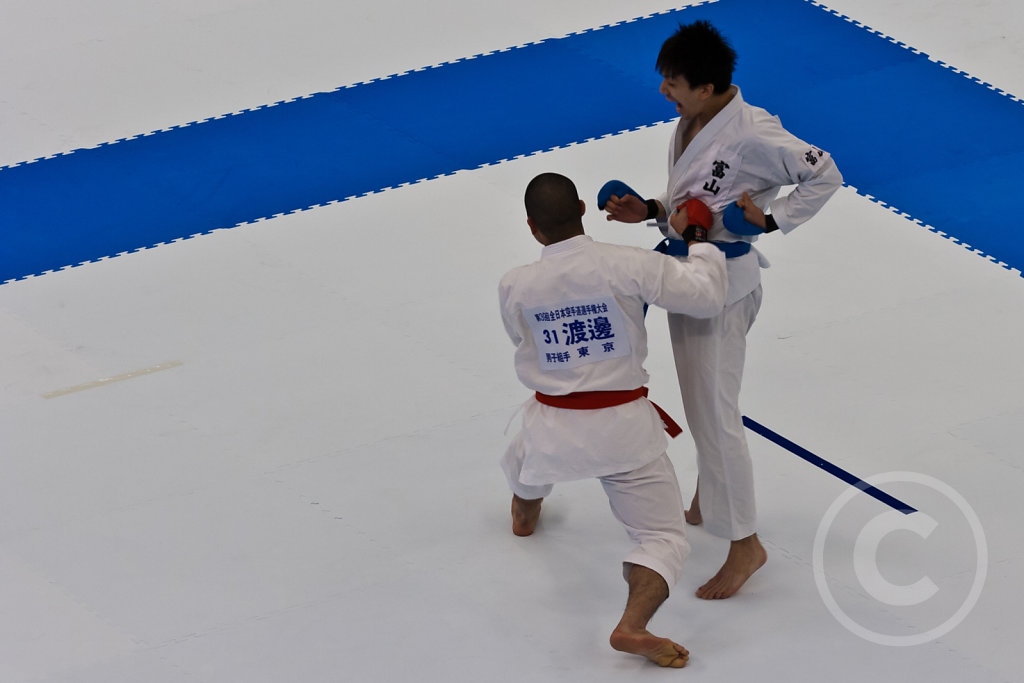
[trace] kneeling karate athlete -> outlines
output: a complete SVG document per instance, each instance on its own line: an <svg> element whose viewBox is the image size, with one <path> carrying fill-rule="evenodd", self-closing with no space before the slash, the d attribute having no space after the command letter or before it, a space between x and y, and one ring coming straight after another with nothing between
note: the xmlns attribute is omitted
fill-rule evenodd
<svg viewBox="0 0 1024 683"><path fill-rule="evenodd" d="M687 259L677 259L641 248L595 242L583 232L584 206L571 179L548 172L531 180L525 194L527 222L543 249L537 262L511 270L500 280L499 297L504 325L515 346L515 367L521 383L537 393L524 406L521 430L512 441L501 463L512 491L512 525L515 535L530 536L538 523L542 501L556 483L598 477L607 493L612 511L636 546L622 564L629 591L625 611L609 640L614 649L647 657L661 666L682 667L688 662L689 651L671 640L654 636L645 628L676 582L689 549L684 530L683 505L674 469L666 453L665 430L676 425L645 397L648 375L642 366L647 354L644 302L692 316L709 318L722 312L727 286L725 259L718 248L698 241L706 232L688 224L688 211L682 206L672 217L672 225L692 246Z"/></svg>

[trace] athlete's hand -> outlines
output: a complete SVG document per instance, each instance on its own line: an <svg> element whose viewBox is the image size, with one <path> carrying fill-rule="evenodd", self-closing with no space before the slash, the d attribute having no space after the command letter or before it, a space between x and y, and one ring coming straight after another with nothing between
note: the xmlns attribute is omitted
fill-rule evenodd
<svg viewBox="0 0 1024 683"><path fill-rule="evenodd" d="M743 210L744 219L748 222L764 230L767 224L764 212L754 203L747 192L743 192L741 198L736 201L736 205Z"/></svg>
<svg viewBox="0 0 1024 683"><path fill-rule="evenodd" d="M669 218L669 223L673 230L691 245L695 243L707 241L708 234L713 224L713 217L710 210L706 204L697 198L690 198L678 205L675 212Z"/></svg>
<svg viewBox="0 0 1024 683"><path fill-rule="evenodd" d="M689 217L687 208L685 203L679 205L676 211L669 216L669 224L674 231L681 236L689 224Z"/></svg>
<svg viewBox="0 0 1024 683"><path fill-rule="evenodd" d="M642 222L646 219L647 213L647 207L646 203L636 196L631 194L627 194L622 197L615 195L611 195L605 205L604 210L608 213L606 218L609 222L613 220L626 223L637 223Z"/></svg>

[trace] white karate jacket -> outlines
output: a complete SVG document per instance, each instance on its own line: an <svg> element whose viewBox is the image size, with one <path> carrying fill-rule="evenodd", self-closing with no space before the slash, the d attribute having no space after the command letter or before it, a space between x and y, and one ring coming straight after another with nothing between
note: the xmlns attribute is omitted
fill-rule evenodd
<svg viewBox="0 0 1024 683"><path fill-rule="evenodd" d="M682 119L678 122L669 151L669 177L667 191L657 198L670 213L686 199L697 198L709 206L715 218L708 237L712 241L756 241L757 237L737 235L726 230L722 222L722 211L746 192L758 206L772 215L782 232L787 233L814 216L842 184L843 179L834 161L828 153L799 139L784 129L777 117L760 108L746 104L737 85L732 87L736 90L733 98L694 138L682 151L682 138L688 122ZM760 267L768 267L768 262L755 248L747 255L727 260L730 284L727 305L739 300L755 289L760 281ZM669 239L679 239L678 234L665 222L659 226ZM795 185L790 194L779 196L780 188Z"/></svg>
<svg viewBox="0 0 1024 683"><path fill-rule="evenodd" d="M725 260L720 251L711 245L695 245L687 258L667 257L647 249L596 242L583 235L544 247L540 261L511 270L500 280L499 297L502 319L515 349L515 369L526 388L555 396L584 391L630 390L647 384L649 377L642 365L647 355L644 302L697 317L712 317L722 311L727 286ZM523 484L538 485L631 471L661 456L667 445L660 418L646 398L606 409L574 410L545 406L531 397L524 406L521 440L527 454L520 479Z"/></svg>

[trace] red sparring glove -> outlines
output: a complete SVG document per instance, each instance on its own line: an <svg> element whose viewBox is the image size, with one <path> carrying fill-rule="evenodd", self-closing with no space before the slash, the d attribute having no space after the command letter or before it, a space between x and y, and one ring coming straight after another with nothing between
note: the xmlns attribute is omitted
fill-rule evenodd
<svg viewBox="0 0 1024 683"><path fill-rule="evenodd" d="M707 242L707 235L713 223L713 218L710 209L700 200L691 198L679 205L677 211L687 210L687 226L681 235L686 242Z"/></svg>

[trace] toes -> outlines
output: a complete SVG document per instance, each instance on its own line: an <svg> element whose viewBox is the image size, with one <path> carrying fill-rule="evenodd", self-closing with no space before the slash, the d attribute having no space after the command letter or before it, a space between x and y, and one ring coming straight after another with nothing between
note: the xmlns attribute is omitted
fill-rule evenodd
<svg viewBox="0 0 1024 683"><path fill-rule="evenodd" d="M681 646L671 641L668 644L670 650L663 654L650 657L655 663L662 667L681 668L687 664L689 656L689 652Z"/></svg>
<svg viewBox="0 0 1024 683"><path fill-rule="evenodd" d="M729 587L725 581L717 577L715 577L704 585L699 588L696 592L696 596L702 599L711 600L727 598L734 591L730 592Z"/></svg>
<svg viewBox="0 0 1024 683"><path fill-rule="evenodd" d="M675 658L668 663L661 665L670 668L681 668L685 667L688 662L688 657L680 655Z"/></svg>

